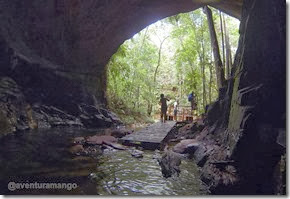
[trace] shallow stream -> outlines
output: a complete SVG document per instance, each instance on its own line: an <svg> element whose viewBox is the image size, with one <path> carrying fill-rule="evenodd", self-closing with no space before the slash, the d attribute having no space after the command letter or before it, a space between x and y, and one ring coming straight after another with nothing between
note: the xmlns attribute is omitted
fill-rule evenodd
<svg viewBox="0 0 290 199"><path fill-rule="evenodd" d="M103 133L104 129L95 130L91 131L78 129L49 129L12 134L0 139L0 193L5 194L88 194L111 195L197 195L202 194L200 186L199 173L198 168L192 160L183 160L181 166L181 172L179 177L165 178L162 176L161 169L156 158L162 154L158 151L144 151L144 157L139 159L132 157L129 151L120 151L109 149L105 149L102 155L96 157L76 156L69 153L68 150L71 145L72 138L79 136L93 135L97 133ZM22 189L13 191L9 191L7 186L9 182L30 183L38 182L75 183L79 186L75 189L71 190L56 189L58 190L32 189Z"/></svg>

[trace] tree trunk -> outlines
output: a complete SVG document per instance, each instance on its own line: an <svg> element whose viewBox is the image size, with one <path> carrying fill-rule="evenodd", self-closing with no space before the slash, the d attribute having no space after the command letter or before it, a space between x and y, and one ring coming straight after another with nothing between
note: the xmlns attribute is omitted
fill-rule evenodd
<svg viewBox="0 0 290 199"><path fill-rule="evenodd" d="M211 10L206 6L204 6L203 9L204 13L207 15L209 30L211 39L211 43L214 56L215 65L216 69L217 82L218 88L219 89L223 87L225 82L224 71L220 55L217 38L214 26L214 24Z"/></svg>
<svg viewBox="0 0 290 199"><path fill-rule="evenodd" d="M162 46L164 42L169 36L167 36L167 37L162 40L164 41L161 41L158 54L158 61L154 74L154 84L156 82L156 78L159 66L160 66L161 60L161 54Z"/></svg>
<svg viewBox="0 0 290 199"><path fill-rule="evenodd" d="M137 108L140 108L140 86L138 86L137 91L137 101L136 99L137 103Z"/></svg>
<svg viewBox="0 0 290 199"><path fill-rule="evenodd" d="M148 101L147 112L148 116L151 116L152 110L152 105L150 101Z"/></svg>
<svg viewBox="0 0 290 199"><path fill-rule="evenodd" d="M223 62L222 62L224 69L225 67L225 49L224 34L224 30L223 25L224 21L222 19L222 15L221 11L219 11L220 23L221 34L222 42L222 48L223 58Z"/></svg>
<svg viewBox="0 0 290 199"><path fill-rule="evenodd" d="M146 38L149 27L147 27L144 34L142 42L140 47L140 51L138 52L143 53L143 48Z"/></svg>
<svg viewBox="0 0 290 199"><path fill-rule="evenodd" d="M148 98L150 99L145 100L147 101L147 112L148 116L151 116L152 110L152 101L151 103L152 99ZM152 93L152 89L149 85L149 90L148 88L150 95Z"/></svg>
<svg viewBox="0 0 290 199"><path fill-rule="evenodd" d="M232 65L232 61L231 48L229 40L229 38L226 27L225 19L223 16L224 26L225 37L226 51L226 69L227 79L229 79L231 71Z"/></svg>
<svg viewBox="0 0 290 199"><path fill-rule="evenodd" d="M203 81L202 79L203 85L203 107L205 107L207 103L206 96L206 84L205 80L206 82L205 75L205 67L203 62L202 65L202 77Z"/></svg>
<svg viewBox="0 0 290 199"><path fill-rule="evenodd" d="M212 101L212 82L213 70L212 72L213 68L211 63L209 66L210 71L209 86L209 103L213 102Z"/></svg>
<svg viewBox="0 0 290 199"><path fill-rule="evenodd" d="M201 70L202 74L202 84L203 90L202 107L204 108L207 102L206 101L206 82L204 81L206 81L205 77L206 79L205 74L205 68L204 53L205 55L204 48L204 43L202 38L201 45L202 49L202 53L200 57Z"/></svg>

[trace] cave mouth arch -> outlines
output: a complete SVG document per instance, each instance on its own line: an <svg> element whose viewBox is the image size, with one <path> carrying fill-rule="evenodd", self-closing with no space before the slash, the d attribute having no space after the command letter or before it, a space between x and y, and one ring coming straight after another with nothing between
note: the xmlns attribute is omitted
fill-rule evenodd
<svg viewBox="0 0 290 199"><path fill-rule="evenodd" d="M62 0L58 1L42 2L36 0L32 0L30 4L26 4L19 0L4 0L1 5L1 36L8 44L16 54L37 65L41 68L50 69L57 71L58 75L69 79L68 81L78 81L84 90L94 96L96 103L106 103L105 96L106 79L104 69L109 59L123 42L148 25L160 19L180 13L190 11L198 8L204 5L203 3L190 0L184 0L176 2L175 0L158 1L136 0L130 0L125 4L116 0L108 2L106 1L83 1L79 0L67 1ZM224 1L213 1L207 2L208 4L221 10L228 14L237 18L241 17L242 0L234 1L230 0ZM60 92L67 92L65 87L59 86Z"/></svg>
<svg viewBox="0 0 290 199"><path fill-rule="evenodd" d="M115 54L120 46L126 41L130 39L135 35L145 29L149 26L157 22L170 17L183 13L192 12L207 5L220 11L231 17L235 18L239 21L241 19L242 1L230 2L231 1L217 2L213 1L201 3L194 3L186 1L183 1L181 6L171 2L169 5L162 7L163 3L146 3L146 6L149 5L153 7L157 6L157 13L162 9L162 16L150 10L150 15L146 16L140 21L136 22L138 24L132 32L133 29L126 33L125 37L123 37L117 45L116 44L110 54L106 58L106 62L99 65L105 66L101 73L106 75L102 75L103 78L101 80L103 87L102 96L105 96L105 100L103 102L107 105L106 89L107 91L107 66L111 57ZM176 5L174 10L172 7L170 7ZM235 54L234 52L233 57L234 59Z"/></svg>
<svg viewBox="0 0 290 199"><path fill-rule="evenodd" d="M159 108L158 101L160 93L165 93L171 99L169 103L169 113L173 116L173 101L178 99L180 108L187 112L189 104L187 101L187 96L193 89L196 94L197 104L196 116L204 113L204 108L209 104L216 100L218 96L213 57L211 56L212 52L207 17L200 8L190 12L178 14L158 21L148 26L123 43L112 57L106 67L107 73L106 97L108 104L108 108L119 115L122 119L130 115L148 115L150 118L159 119ZM224 37L224 30L221 29L220 24L222 17L222 28L227 22L227 33L230 52L230 56L234 57L237 49L239 37L239 25L240 21L226 14L219 14L218 10L210 7L215 16L215 30L218 35L218 41L220 49L220 53L224 66L226 65L225 56L226 53L222 50L225 45ZM205 83L197 82L193 76L202 76L200 69L201 65L205 68ZM203 56L206 61L210 66L202 64L199 57ZM197 53L204 51L199 47L191 47L196 46L205 45L205 52ZM224 72L227 80L230 76L230 71ZM178 61L185 56L185 51L188 57L182 61ZM197 37L203 41L201 45L198 40ZM188 80L189 77L194 79ZM194 71L192 75L190 71ZM189 41L192 41L190 46ZM204 94L205 99L202 99Z"/></svg>

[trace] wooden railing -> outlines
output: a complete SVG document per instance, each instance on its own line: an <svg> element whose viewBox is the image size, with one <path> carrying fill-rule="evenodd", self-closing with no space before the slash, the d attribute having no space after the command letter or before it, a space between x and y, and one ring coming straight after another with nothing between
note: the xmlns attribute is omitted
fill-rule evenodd
<svg viewBox="0 0 290 199"><path fill-rule="evenodd" d="M195 117L193 113L192 114L191 106L184 106L180 105L179 107L178 105L177 117L177 121L193 121L194 117ZM167 111L168 119L169 120L175 120L174 115L174 108L172 105L168 107L168 113Z"/></svg>

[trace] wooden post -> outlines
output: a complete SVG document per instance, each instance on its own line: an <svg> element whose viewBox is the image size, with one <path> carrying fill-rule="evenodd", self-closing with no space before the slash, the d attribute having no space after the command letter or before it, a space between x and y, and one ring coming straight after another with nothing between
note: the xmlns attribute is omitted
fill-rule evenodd
<svg viewBox="0 0 290 199"><path fill-rule="evenodd" d="M184 121L184 111L185 111L183 107L182 109L182 121Z"/></svg>

